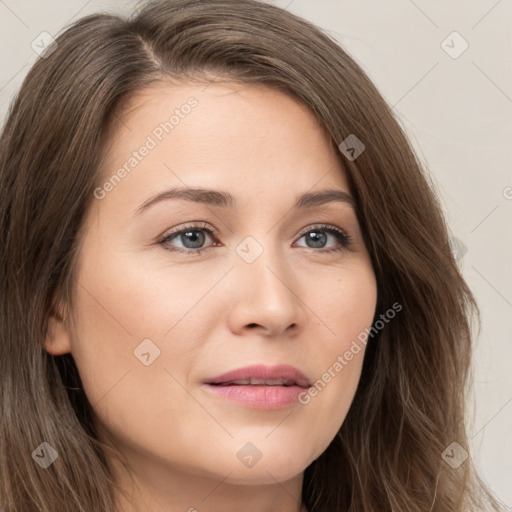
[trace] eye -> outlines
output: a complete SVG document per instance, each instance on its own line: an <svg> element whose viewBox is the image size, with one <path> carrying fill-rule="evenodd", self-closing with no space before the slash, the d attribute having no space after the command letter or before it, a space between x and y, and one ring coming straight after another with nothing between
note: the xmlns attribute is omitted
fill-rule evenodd
<svg viewBox="0 0 512 512"><path fill-rule="evenodd" d="M191 224L170 232L159 239L157 243L163 246L166 250L190 254L199 254L203 251L211 248L212 246L203 247L207 236L213 238L217 231L204 222L201 226ZM315 225L302 232L299 239L305 237L308 244L310 245L305 248L316 249L316 252L328 253L348 249L353 243L351 237L346 233L337 227L330 225ZM329 235L334 238L337 243L334 247L324 248ZM176 243L171 243L175 238L184 245L182 247L176 246ZM218 245L215 241L213 246Z"/></svg>
<svg viewBox="0 0 512 512"><path fill-rule="evenodd" d="M202 226L192 225L188 225L177 230L171 232L167 234L162 238L158 240L158 244L162 245L166 250L179 252L200 254L204 250L208 248L201 247L205 239L204 231L212 238L216 231L212 228L210 229L208 224L203 224ZM183 248L169 247L168 244L176 238L186 245Z"/></svg>
<svg viewBox="0 0 512 512"><path fill-rule="evenodd" d="M353 242L350 236L339 228L329 225L317 225L309 227L305 232L303 231L300 238L306 237L306 241L311 244L308 248L316 249L321 248L316 252L330 253L328 252L341 251L347 249L352 246ZM338 245L327 249L323 248L328 238L324 233L327 233L334 237L337 241Z"/></svg>

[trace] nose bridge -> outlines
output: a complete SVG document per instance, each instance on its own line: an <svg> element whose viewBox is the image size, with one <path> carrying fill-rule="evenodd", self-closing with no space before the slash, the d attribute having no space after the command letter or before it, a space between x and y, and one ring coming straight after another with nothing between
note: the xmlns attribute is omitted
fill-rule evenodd
<svg viewBox="0 0 512 512"><path fill-rule="evenodd" d="M237 261L237 266L241 268L240 273L241 277L246 277L256 285L263 286L274 289L278 292L284 287L287 293L291 293L289 289L283 281L290 281L292 274L286 261L282 249L274 239L271 233L267 233L263 235L259 234L254 236L249 235L239 243L235 250L238 256Z"/></svg>

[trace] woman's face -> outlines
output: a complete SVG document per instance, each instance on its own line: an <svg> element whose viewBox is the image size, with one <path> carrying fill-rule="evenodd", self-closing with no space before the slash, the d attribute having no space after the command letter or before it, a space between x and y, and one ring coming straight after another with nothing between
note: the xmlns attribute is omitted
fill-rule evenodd
<svg viewBox="0 0 512 512"><path fill-rule="evenodd" d="M338 371L332 371L362 331L371 326L376 304L376 280L352 204L348 201L307 197L297 206L300 196L332 190L349 195L349 186L336 154L318 122L304 106L289 97L261 85L217 85L201 86L154 86L134 96L116 118L100 181L84 224L84 236L78 260L73 328L52 318L53 337L47 339L46 350L55 355L71 352L98 422L131 463L140 480L154 478L165 470L234 483L267 484L293 479L326 449L344 421L358 384L364 351L360 351ZM279 376L300 384L298 375L281 371L232 375L223 385L204 384L219 375L253 365L289 365L302 372L310 385L323 378L324 385L306 401L305 388L284 385ZM181 196L161 195L172 189L180 190ZM250 384L250 377L275 378ZM223 200L219 194L230 194L233 203ZM352 240L346 248L344 234ZM331 369L331 379L321 377ZM195 189L216 192L198 194ZM234 386L226 382L241 378ZM169 233L187 228L180 234Z"/></svg>

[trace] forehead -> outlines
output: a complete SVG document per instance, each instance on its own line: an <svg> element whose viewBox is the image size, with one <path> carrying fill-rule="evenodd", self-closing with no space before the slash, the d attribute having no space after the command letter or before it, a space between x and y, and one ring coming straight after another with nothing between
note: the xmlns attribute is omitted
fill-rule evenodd
<svg viewBox="0 0 512 512"><path fill-rule="evenodd" d="M259 192L281 198L289 190L293 198L309 190L337 186L349 192L349 185L339 156L325 129L308 107L293 97L261 84L217 83L172 85L159 82L126 99L116 114L110 131L102 178L106 180L123 166L129 170L129 175L122 182L124 193L139 197L143 191L156 192L164 186L189 186L230 190L237 197L236 190L242 188L254 195ZM150 147L136 162L134 154L145 146Z"/></svg>
<svg viewBox="0 0 512 512"><path fill-rule="evenodd" d="M136 145L142 135L150 135L167 145L172 145L173 140L187 141L199 150L203 140L244 140L243 150L258 148L264 143L268 144L274 141L273 147L280 150L286 149L285 144L299 141L304 145L303 152L318 147L314 154L332 150L333 146L322 123L318 120L309 107L291 95L262 84L252 84L229 82L202 84L172 84L157 82L125 98L118 107L111 124L107 145L110 150L115 150L117 146ZM237 147L233 146L232 150L236 151ZM294 145L292 149L300 149Z"/></svg>

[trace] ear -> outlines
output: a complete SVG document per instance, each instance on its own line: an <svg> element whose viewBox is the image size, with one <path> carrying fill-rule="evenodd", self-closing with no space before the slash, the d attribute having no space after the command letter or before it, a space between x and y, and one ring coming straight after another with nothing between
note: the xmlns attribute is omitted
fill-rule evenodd
<svg viewBox="0 0 512 512"><path fill-rule="evenodd" d="M47 331L44 345L47 352L51 355L62 355L71 352L71 347L69 327L65 321L62 307L60 311L53 308L48 321Z"/></svg>

